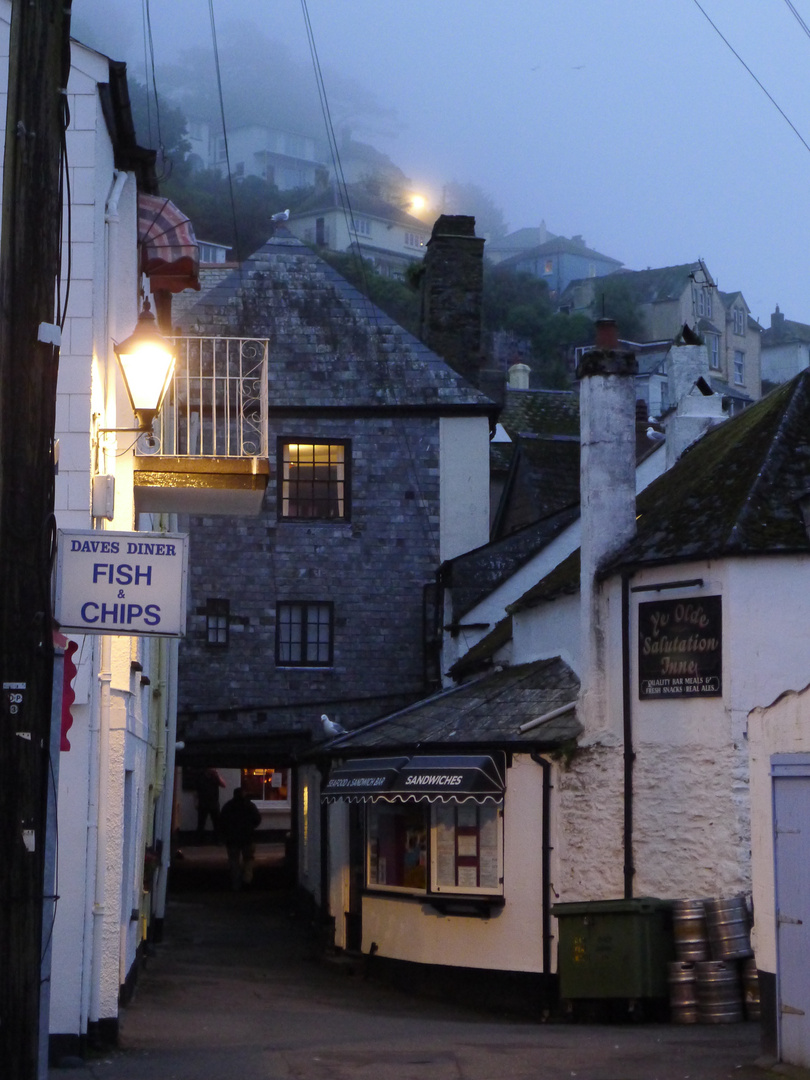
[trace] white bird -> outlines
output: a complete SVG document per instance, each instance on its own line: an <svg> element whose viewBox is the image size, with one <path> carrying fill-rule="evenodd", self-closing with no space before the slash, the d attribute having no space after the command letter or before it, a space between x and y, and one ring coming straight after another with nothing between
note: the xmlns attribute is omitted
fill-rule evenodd
<svg viewBox="0 0 810 1080"><path fill-rule="evenodd" d="M345 728L331 720L326 714L322 714L321 719L325 735L332 737L347 733Z"/></svg>
<svg viewBox="0 0 810 1080"><path fill-rule="evenodd" d="M654 442L665 442L666 436L664 432L657 431L651 426L646 429L646 434L649 439Z"/></svg>
<svg viewBox="0 0 810 1080"><path fill-rule="evenodd" d="M290 210L286 209L271 216L271 222L277 222L288 221L290 214Z"/></svg>

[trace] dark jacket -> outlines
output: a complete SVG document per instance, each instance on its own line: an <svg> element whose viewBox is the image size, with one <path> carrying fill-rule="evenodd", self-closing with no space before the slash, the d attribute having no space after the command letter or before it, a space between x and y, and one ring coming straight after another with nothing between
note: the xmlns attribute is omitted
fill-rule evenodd
<svg viewBox="0 0 810 1080"><path fill-rule="evenodd" d="M240 846L250 842L261 821L260 811L248 797L241 795L236 795L223 806L220 817L220 829L226 845L231 846Z"/></svg>

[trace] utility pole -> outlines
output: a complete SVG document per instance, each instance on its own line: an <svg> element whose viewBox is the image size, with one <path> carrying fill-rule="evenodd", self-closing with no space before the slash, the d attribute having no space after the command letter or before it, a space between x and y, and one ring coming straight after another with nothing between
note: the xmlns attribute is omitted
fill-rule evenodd
<svg viewBox="0 0 810 1080"><path fill-rule="evenodd" d="M43 862L53 664L50 570L54 534L54 436L59 340L55 327L55 291L61 256L60 162L67 111L66 87L70 68L70 0L14 0L12 8L0 247L0 675L2 694L0 701L0 1061L3 1075L16 1080L36 1080L38 1071L40 956L42 944Z"/></svg>

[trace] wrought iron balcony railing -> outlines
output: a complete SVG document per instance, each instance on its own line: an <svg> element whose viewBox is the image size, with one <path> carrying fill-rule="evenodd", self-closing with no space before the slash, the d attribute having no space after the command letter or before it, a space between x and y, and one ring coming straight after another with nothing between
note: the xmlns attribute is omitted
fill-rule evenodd
<svg viewBox="0 0 810 1080"><path fill-rule="evenodd" d="M211 337L180 337L174 339L177 355L174 376L155 424L154 440L140 439L139 454L178 457L268 457L268 343L267 339Z"/></svg>

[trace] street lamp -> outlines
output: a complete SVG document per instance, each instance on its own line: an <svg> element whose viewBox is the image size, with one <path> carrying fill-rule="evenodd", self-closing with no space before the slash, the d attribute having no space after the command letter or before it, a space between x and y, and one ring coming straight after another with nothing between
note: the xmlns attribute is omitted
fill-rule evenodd
<svg viewBox="0 0 810 1080"><path fill-rule="evenodd" d="M160 409L174 371L175 355L171 342L159 333L148 299L145 299L135 330L128 338L114 346L132 408L139 426L137 430L143 433L151 433L153 420Z"/></svg>

